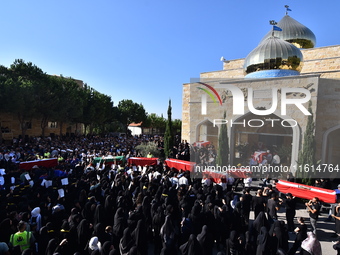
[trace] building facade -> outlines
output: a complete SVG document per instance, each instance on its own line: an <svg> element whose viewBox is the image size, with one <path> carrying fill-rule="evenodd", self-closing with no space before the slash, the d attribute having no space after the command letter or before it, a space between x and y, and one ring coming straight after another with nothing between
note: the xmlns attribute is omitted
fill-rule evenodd
<svg viewBox="0 0 340 255"><path fill-rule="evenodd" d="M235 165L240 162L242 150L246 145L250 148L245 156L249 157L255 150L278 150L284 148L291 149L285 163L292 166L297 164L299 152L302 148L308 119L306 111L312 114L315 125L316 153L315 158L326 164L340 164L340 45L316 48L312 48L315 44L315 37L309 29L287 15L276 25L283 30L277 34L272 32L265 36L261 43L244 59L237 59L223 62L223 70L200 73L200 81L183 84L182 105L182 139L187 140L191 144L198 141L208 141L218 147L218 136L221 124L227 123L228 130L230 153L230 162ZM298 27L302 32L292 31Z"/></svg>

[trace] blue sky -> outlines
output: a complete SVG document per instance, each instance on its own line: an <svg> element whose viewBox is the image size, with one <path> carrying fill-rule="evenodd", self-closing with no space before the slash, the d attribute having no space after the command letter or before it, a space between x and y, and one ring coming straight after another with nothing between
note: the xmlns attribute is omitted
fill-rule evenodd
<svg viewBox="0 0 340 255"><path fill-rule="evenodd" d="M0 2L0 11L1 37L0 44L0 64L8 67L16 59L23 59L36 65L49 74L57 74L82 80L97 91L111 96L115 104L125 98L143 104L147 112L166 115L168 100L172 99L173 118L181 118L182 92L182 84L189 82L191 78L197 78L201 72L213 71L222 69L221 56L230 59L244 58L253 49L270 29L269 20L279 21L285 14L284 5L289 5L292 10L290 16L307 26L315 33L318 47L340 44L340 33L338 32L340 1L328 0L322 1L264 0L252 1L240 0L236 1L222 0L205 1L201 0L133 0L127 1L105 0L92 1L88 0L12 0Z"/></svg>

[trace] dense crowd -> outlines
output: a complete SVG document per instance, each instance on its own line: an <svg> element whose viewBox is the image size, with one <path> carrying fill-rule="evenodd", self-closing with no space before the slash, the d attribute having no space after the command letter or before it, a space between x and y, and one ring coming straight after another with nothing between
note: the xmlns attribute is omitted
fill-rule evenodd
<svg viewBox="0 0 340 255"><path fill-rule="evenodd" d="M313 233L308 234L302 217L297 228L277 219L277 211L282 202L275 187L268 183L267 187L258 190L256 196L251 195L248 187L241 194L220 185L194 178L187 172L170 169L162 164L141 168L115 162L101 167L91 166L92 158L106 156L139 156L135 148L140 142L153 141L161 146L162 138L140 137L76 137L61 139L50 139L34 138L26 144L16 140L12 145L1 146L0 156L1 168L6 169L1 173L0 232L0 254L28 254L50 255L55 254L67 255L110 254L130 255L159 254L207 255L216 254L236 255L295 254L294 250L288 251L288 231L295 231L297 236L295 241L305 254L320 254L320 244ZM20 169L18 162L51 157L58 157L58 166L51 168L34 167L28 171ZM188 157L189 146L184 142L179 142L174 148L173 153L177 158ZM285 201L295 211L294 197L288 195ZM255 215L254 221L248 220L252 209ZM45 185L46 181L52 181L50 186ZM67 183L63 182L67 177Z"/></svg>

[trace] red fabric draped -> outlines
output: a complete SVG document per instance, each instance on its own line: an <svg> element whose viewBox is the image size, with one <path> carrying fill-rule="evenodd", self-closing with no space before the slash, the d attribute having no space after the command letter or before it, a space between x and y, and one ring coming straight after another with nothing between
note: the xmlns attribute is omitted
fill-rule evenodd
<svg viewBox="0 0 340 255"><path fill-rule="evenodd" d="M158 163L158 158L152 158L136 157L130 157L132 158L128 158L128 162L129 166L134 165L138 166L142 166L157 165Z"/></svg>
<svg viewBox="0 0 340 255"><path fill-rule="evenodd" d="M58 165L58 161L57 158L50 158L52 159L47 159L31 161L24 162L20 163L19 167L20 169L31 170L33 166L37 165L37 166L41 167L45 167L49 168L54 167Z"/></svg>
<svg viewBox="0 0 340 255"><path fill-rule="evenodd" d="M332 190L310 186L302 184L285 181L279 180L279 181L276 185L276 187L280 192L285 193L290 193L294 196L305 199L312 199L313 197L317 197L322 201L326 203L336 203L336 194L334 190Z"/></svg>

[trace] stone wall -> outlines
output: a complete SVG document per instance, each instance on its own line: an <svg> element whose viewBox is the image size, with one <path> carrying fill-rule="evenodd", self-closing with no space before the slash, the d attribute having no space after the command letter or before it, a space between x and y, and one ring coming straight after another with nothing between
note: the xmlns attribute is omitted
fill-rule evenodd
<svg viewBox="0 0 340 255"><path fill-rule="evenodd" d="M182 139L188 140L191 143L196 142L199 136L198 132L200 126L207 121L213 122L217 119L222 119L226 111L226 119L228 122L228 132L232 137L234 131L230 125L230 121L239 121L249 113L247 95L248 88L252 88L254 92L255 90L267 95L262 97L257 91L257 98L254 97L253 102L254 108L261 107L264 109L270 109L272 105L272 101L271 94L272 88L277 88L279 92L281 88L297 88L299 87L308 89L311 92L312 112L316 117L319 82L319 75L307 75L303 76L294 76L278 78L262 79L232 80L229 79L209 82L209 85L213 86L222 97L224 101L221 107L209 97L207 99L207 115L202 115L201 109L202 101L201 97L205 93L197 88L203 85L197 83L187 84L183 85L183 116ZM274 113L278 119L293 119L297 121L298 125L293 133L292 137L295 148L295 159L297 159L297 154L303 140L303 134L306 128L307 118L295 105L287 105L287 113L284 117L281 113L281 93L277 93L278 99L277 109ZM232 95L222 88L226 84L231 84L243 90L245 96L244 109L244 115L233 115L233 104ZM259 128L248 127L237 129L242 132L250 132L257 133ZM303 96L297 93L292 93L286 97L299 99ZM254 118L259 119L259 116L253 114ZM231 144L236 142L231 137ZM303 104L307 110L308 103ZM317 155L320 157L320 150ZM318 145L322 142L318 140Z"/></svg>
<svg viewBox="0 0 340 255"><path fill-rule="evenodd" d="M320 47L321 48L305 49L301 51L304 57L304 62L301 74L322 73L322 77L329 78L340 78L340 45L334 45L336 46ZM223 63L223 70L219 71L205 72L200 75L201 78L243 78L244 74L243 69L244 59L237 59L235 60L231 60L227 63Z"/></svg>
<svg viewBox="0 0 340 255"><path fill-rule="evenodd" d="M22 133L20 125L20 123L14 115L7 113L0 113L0 126L4 128L8 128L8 133L7 131L3 133L3 139L7 140L11 140L11 139L20 137ZM42 132L40 124L40 121L36 119L32 119L31 123L31 127L26 131L26 135L29 136L41 136ZM60 129L58 125L56 128L52 128L48 127L45 128L45 136L50 136L51 133L57 135L61 134L60 133ZM64 136L67 132L72 133L70 132L75 132L75 125L71 125L67 123L63 124L62 133ZM78 127L82 129L82 125L79 124Z"/></svg>
<svg viewBox="0 0 340 255"><path fill-rule="evenodd" d="M317 109L315 121L316 125L315 134L316 137L317 159L318 160L322 159L322 149L327 154L327 147L329 147L327 143L327 138L325 135L330 129L335 128L340 125L340 116L339 112L340 106L340 79L329 79L321 78L320 82L317 105ZM335 154L340 155L340 150ZM340 159L339 158L337 163L340 163ZM327 158L327 155L323 156Z"/></svg>

